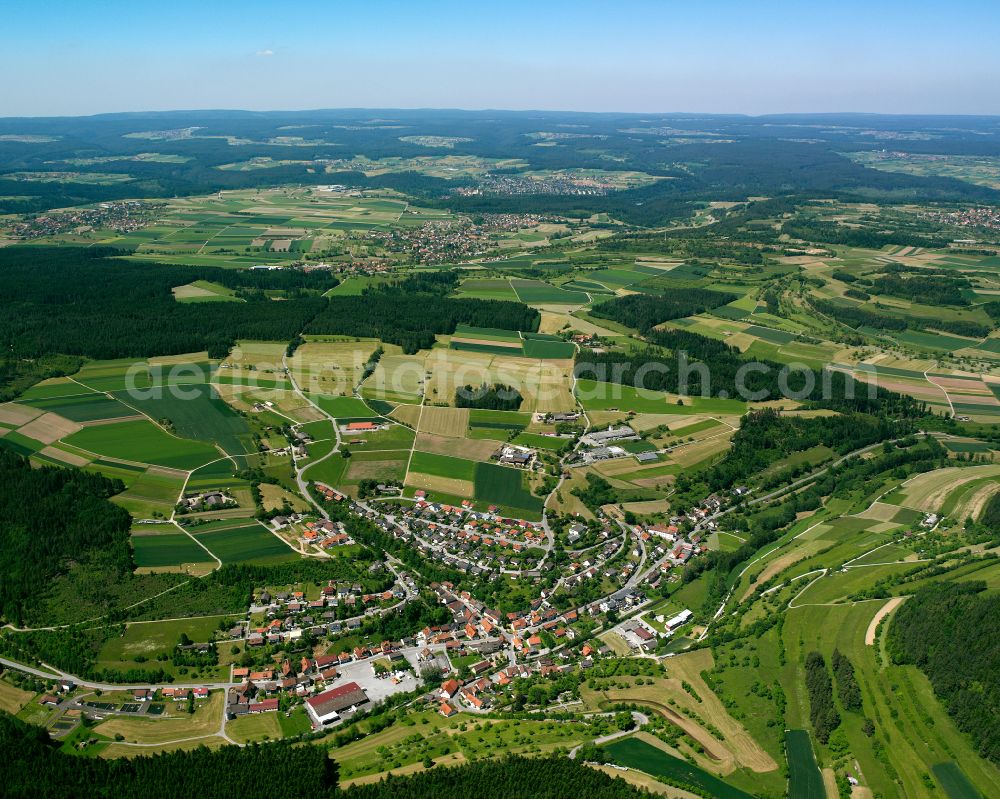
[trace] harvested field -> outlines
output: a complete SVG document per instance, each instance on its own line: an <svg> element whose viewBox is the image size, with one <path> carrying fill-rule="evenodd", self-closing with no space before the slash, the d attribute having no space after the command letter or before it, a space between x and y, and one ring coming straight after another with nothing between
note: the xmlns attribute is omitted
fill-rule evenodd
<svg viewBox="0 0 1000 799"><path fill-rule="evenodd" d="M499 442L486 439L476 439L456 438L426 433L419 433L413 446L415 450L479 461L488 461L500 445Z"/></svg>
<svg viewBox="0 0 1000 799"><path fill-rule="evenodd" d="M398 405L389 415L390 418L412 428L416 428L421 416L421 406L417 405Z"/></svg>
<svg viewBox="0 0 1000 799"><path fill-rule="evenodd" d="M908 482L904 487L902 504L930 513L936 513L942 508L951 493L966 483L980 478L1000 476L1000 465L986 465L963 468L950 467L921 474Z"/></svg>
<svg viewBox="0 0 1000 799"><path fill-rule="evenodd" d="M437 436L443 436L459 438L463 438L468 428L470 413L470 409L425 406L419 418L419 431Z"/></svg>
<svg viewBox="0 0 1000 799"><path fill-rule="evenodd" d="M41 416L36 418L19 428L18 433L46 444L50 444L74 433L81 429L81 425L64 418L54 413L45 413Z"/></svg>
<svg viewBox="0 0 1000 799"><path fill-rule="evenodd" d="M51 446L47 446L41 450L39 454L48 457L52 458L68 465L79 467L88 464L90 460L79 455L61 450Z"/></svg>
<svg viewBox="0 0 1000 799"><path fill-rule="evenodd" d="M16 427L23 425L29 422L42 414L41 410L29 406L12 403L0 404L0 423L6 424Z"/></svg>
<svg viewBox="0 0 1000 799"><path fill-rule="evenodd" d="M406 478L406 484L414 488L423 489L433 496L434 491L471 499L474 493L474 483L469 480L417 473L410 471Z"/></svg>
<svg viewBox="0 0 1000 799"><path fill-rule="evenodd" d="M859 518L871 519L886 522L891 522L900 509L896 506L880 502L876 502L863 512L856 515Z"/></svg>
<svg viewBox="0 0 1000 799"><path fill-rule="evenodd" d="M741 724L731 717L718 697L702 679L701 673L714 667L714 661L710 650L703 649L670 659L668 663L668 673L691 684L703 702L694 704L690 707L707 722L714 725L723 733L726 745L734 755L739 765L757 772L767 772L777 769L778 765L768 753L762 749Z"/></svg>

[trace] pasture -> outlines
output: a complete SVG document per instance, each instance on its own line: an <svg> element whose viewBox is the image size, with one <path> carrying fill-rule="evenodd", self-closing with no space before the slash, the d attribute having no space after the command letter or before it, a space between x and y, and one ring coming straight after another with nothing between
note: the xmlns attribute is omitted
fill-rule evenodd
<svg viewBox="0 0 1000 799"><path fill-rule="evenodd" d="M557 305L561 304L582 306L589 302L588 295L583 292L566 290L540 280L520 278L511 278L510 283L520 301L530 305Z"/></svg>
<svg viewBox="0 0 1000 799"><path fill-rule="evenodd" d="M54 396L35 398L19 398L20 402L46 412L51 412L77 423L83 423L132 416L136 416L136 411L102 393L78 393L62 396ZM84 389L73 384L78 391Z"/></svg>
<svg viewBox="0 0 1000 799"><path fill-rule="evenodd" d="M477 467L475 462L461 458L423 452L414 451L409 466L409 471L413 473L420 473L429 475L470 481L475 479Z"/></svg>
<svg viewBox="0 0 1000 799"><path fill-rule="evenodd" d="M871 621L886 603L880 600L850 605L802 607L787 611L782 633L788 663L779 675L788 697L788 727L805 729L808 724L808 705L802 665L807 652L819 650L829 662L835 647L851 659L862 694L863 714L844 712L842 725L852 756L856 758L871 790L877 795L911 799L937 799L942 793L936 782L927 783L922 775L930 775L935 765L950 761L960 763L963 773L984 797L1000 794L1000 769L975 754L967 738L955 726L935 696L927 678L915 667L894 665L876 660L875 646L864 645ZM863 717L877 719L875 737L894 768L895 778L890 778L876 756L872 740L862 731ZM833 759L821 745L817 745L822 760Z"/></svg>
<svg viewBox="0 0 1000 799"><path fill-rule="evenodd" d="M580 378L577 383L577 395L584 407L589 410L633 411L639 413L688 415L695 414L717 415L742 415L746 410L746 404L740 400L696 397L685 397L613 383L600 382L590 379Z"/></svg>

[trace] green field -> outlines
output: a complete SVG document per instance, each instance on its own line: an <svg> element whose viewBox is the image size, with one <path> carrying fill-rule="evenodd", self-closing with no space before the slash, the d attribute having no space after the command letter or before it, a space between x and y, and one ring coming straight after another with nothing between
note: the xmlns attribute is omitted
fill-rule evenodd
<svg viewBox="0 0 1000 799"><path fill-rule="evenodd" d="M126 394L121 397L154 420L169 420L175 433L182 437L219 445L229 455L243 455L254 451L247 421L216 395L210 385L187 385L182 387L171 387L156 391L157 396L142 399Z"/></svg>
<svg viewBox="0 0 1000 799"><path fill-rule="evenodd" d="M162 533L154 535L132 535L131 541L134 552L134 559L137 567L162 567L177 566L187 563L210 562L208 554L185 534L178 532L176 533Z"/></svg>
<svg viewBox="0 0 1000 799"><path fill-rule="evenodd" d="M531 494L525 485L525 475L520 470L483 462L474 465L474 476L475 496L477 501L500 505L517 512L526 518L536 518L540 515L543 503L542 499Z"/></svg>
<svg viewBox="0 0 1000 799"><path fill-rule="evenodd" d="M787 730L785 734L786 749L789 771L789 782L788 795L789 799L825 799L826 794L822 776L814 756L808 732L804 730Z"/></svg>
<svg viewBox="0 0 1000 799"><path fill-rule="evenodd" d="M523 343L523 352L525 357L541 359L564 360L573 358L575 354L575 346L570 343L552 339L541 339L525 333L525 339Z"/></svg>
<svg viewBox="0 0 1000 799"><path fill-rule="evenodd" d="M754 799L751 795L724 782L708 772L683 760L672 756L660 749L634 737L630 737L607 744L604 748L613 758L619 764L642 771L653 776L662 776L674 783L688 785L717 799Z"/></svg>
<svg viewBox="0 0 1000 799"><path fill-rule="evenodd" d="M374 419L378 416L363 401L355 397L318 395L311 398L321 408L333 417L343 420L348 419Z"/></svg>
<svg viewBox="0 0 1000 799"><path fill-rule="evenodd" d="M85 422L136 415L135 411L119 402L99 393L89 393L57 397L20 399L19 402L56 414L76 422Z"/></svg>
<svg viewBox="0 0 1000 799"><path fill-rule="evenodd" d="M225 564L232 563L241 563L264 564L288 561L299 557L291 548L261 525L254 523L249 525L200 533L194 527L192 531L198 541L213 553Z"/></svg>
<svg viewBox="0 0 1000 799"><path fill-rule="evenodd" d="M468 480L475 480L478 465L482 465L475 462L455 457L418 451L414 451L409 468L410 472L426 474L436 476Z"/></svg>
<svg viewBox="0 0 1000 799"><path fill-rule="evenodd" d="M173 436L149 421L136 420L84 428L66 438L66 443L103 456L142 463L146 463L184 470L191 470L223 456L219 452L207 444Z"/></svg>
<svg viewBox="0 0 1000 799"><path fill-rule="evenodd" d="M680 405L676 396L648 390L639 390L630 386L614 383L606 383L581 378L577 384L577 394L586 410L604 410L615 409L640 413L689 415L699 413L741 415L746 411L746 404L740 400L696 397L680 397Z"/></svg>
<svg viewBox="0 0 1000 799"><path fill-rule="evenodd" d="M540 280L513 278L510 282L521 301L530 305L560 304L583 305L589 301L586 293L575 291L567 291Z"/></svg>
<svg viewBox="0 0 1000 799"><path fill-rule="evenodd" d="M570 443L571 439L540 435L535 433L521 432L512 442L516 444L537 449L558 450Z"/></svg>
<svg viewBox="0 0 1000 799"><path fill-rule="evenodd" d="M957 763L953 762L945 762L932 766L932 771L947 795L948 799L982 799L982 795L970 782Z"/></svg>

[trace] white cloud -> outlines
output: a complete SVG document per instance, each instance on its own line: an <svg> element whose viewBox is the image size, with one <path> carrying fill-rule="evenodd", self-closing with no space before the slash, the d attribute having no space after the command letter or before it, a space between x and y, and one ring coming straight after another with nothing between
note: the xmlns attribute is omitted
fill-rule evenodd
<svg viewBox="0 0 1000 799"><path fill-rule="evenodd" d="M256 52L256 56L261 57L270 57L275 54L273 50L269 49L265 49Z"/></svg>

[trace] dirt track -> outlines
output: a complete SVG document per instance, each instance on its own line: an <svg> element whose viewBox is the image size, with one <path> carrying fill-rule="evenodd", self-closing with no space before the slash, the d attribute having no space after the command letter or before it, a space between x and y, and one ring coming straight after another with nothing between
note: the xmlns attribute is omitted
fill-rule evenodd
<svg viewBox="0 0 1000 799"><path fill-rule="evenodd" d="M879 623L884 618L906 599L906 597L894 597L886 602L873 618L868 627L865 636L865 646L871 646L875 644L876 631Z"/></svg>

